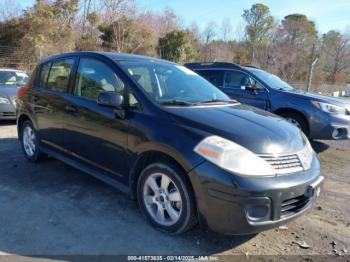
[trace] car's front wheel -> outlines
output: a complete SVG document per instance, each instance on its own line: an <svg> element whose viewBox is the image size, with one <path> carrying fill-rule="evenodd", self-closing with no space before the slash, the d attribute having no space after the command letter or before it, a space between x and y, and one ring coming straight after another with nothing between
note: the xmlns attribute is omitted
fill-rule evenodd
<svg viewBox="0 0 350 262"><path fill-rule="evenodd" d="M142 212L154 227L170 234L180 234L190 229L196 222L196 210L193 192L188 181L185 177L186 175L181 169L174 165L159 163L155 163L146 167L142 172L138 181L137 190L138 202Z"/></svg>
<svg viewBox="0 0 350 262"><path fill-rule="evenodd" d="M40 160L43 156L39 148L39 142L37 133L31 121L27 120L22 124L20 135L20 139L22 150L26 159L27 159L32 162L36 162Z"/></svg>
<svg viewBox="0 0 350 262"><path fill-rule="evenodd" d="M309 136L309 127L307 121L299 114L292 112L285 112L287 113L283 113L280 115L292 124L304 132L303 133L307 136Z"/></svg>

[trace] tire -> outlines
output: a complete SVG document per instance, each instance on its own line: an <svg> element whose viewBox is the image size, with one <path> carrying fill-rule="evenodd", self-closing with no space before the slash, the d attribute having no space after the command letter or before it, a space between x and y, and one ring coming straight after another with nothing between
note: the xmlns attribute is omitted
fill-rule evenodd
<svg viewBox="0 0 350 262"><path fill-rule="evenodd" d="M297 113L291 112L286 112L286 113L279 114L288 121L299 128L308 138L309 136L309 127L307 122L303 116Z"/></svg>
<svg viewBox="0 0 350 262"><path fill-rule="evenodd" d="M185 178L186 174L178 167L169 163L155 163L146 167L142 172L138 180L137 189L137 199L141 211L153 227L161 231L171 234L180 234L187 231L193 227L197 223L196 212L196 207L193 192L188 180ZM154 189L159 189L162 191L156 193Z"/></svg>
<svg viewBox="0 0 350 262"><path fill-rule="evenodd" d="M37 132L34 127L31 121L27 120L22 124L22 125L20 133L20 142L23 153L26 159L31 162L37 162L43 158L44 156L41 152L39 146L39 141Z"/></svg>

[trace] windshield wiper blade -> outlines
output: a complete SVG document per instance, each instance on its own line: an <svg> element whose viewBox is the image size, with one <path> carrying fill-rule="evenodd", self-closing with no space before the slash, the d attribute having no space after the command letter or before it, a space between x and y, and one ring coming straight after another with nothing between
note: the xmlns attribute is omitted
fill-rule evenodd
<svg viewBox="0 0 350 262"><path fill-rule="evenodd" d="M212 100L208 100L199 102L199 104L210 104L225 103L237 103L237 101L235 100L230 100L214 99L210 99Z"/></svg>
<svg viewBox="0 0 350 262"><path fill-rule="evenodd" d="M193 106L194 104L189 102L178 100L171 100L167 101L164 101L159 104L166 105L182 106Z"/></svg>

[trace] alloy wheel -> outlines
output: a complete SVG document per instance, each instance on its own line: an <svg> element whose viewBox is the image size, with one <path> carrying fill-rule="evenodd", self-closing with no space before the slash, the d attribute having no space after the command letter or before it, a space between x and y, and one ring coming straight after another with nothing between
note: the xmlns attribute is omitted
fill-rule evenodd
<svg viewBox="0 0 350 262"><path fill-rule="evenodd" d="M288 121L292 124L300 129L302 129L300 123L296 120L292 118L287 118L287 122Z"/></svg>
<svg viewBox="0 0 350 262"><path fill-rule="evenodd" d="M147 211L156 222L162 225L166 226L170 226L175 224L180 218L182 210L182 200L180 192L173 180L166 175L161 173L154 173L149 176L145 182L143 190L143 200L145 204Z"/></svg>
<svg viewBox="0 0 350 262"><path fill-rule="evenodd" d="M23 146L26 153L29 157L30 157L34 156L36 149L35 138L36 140L34 130L28 125L27 124L24 128L23 133Z"/></svg>

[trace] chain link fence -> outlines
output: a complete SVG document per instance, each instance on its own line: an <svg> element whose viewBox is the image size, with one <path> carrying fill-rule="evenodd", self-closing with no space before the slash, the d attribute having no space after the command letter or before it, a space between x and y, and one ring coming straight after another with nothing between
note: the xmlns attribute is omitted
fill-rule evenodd
<svg viewBox="0 0 350 262"><path fill-rule="evenodd" d="M314 84L316 83L312 84L311 85L309 92L319 93L327 95L335 95L342 96L346 93L347 87L347 85L345 84ZM291 85L298 90L302 91L306 91L307 87L307 83L299 82L297 83L292 83Z"/></svg>
<svg viewBox="0 0 350 262"><path fill-rule="evenodd" d="M17 47L6 46L0 45L0 68L10 68L22 70L30 74L36 65L36 63L29 63L25 61L28 60L24 58L25 50L22 49Z"/></svg>

